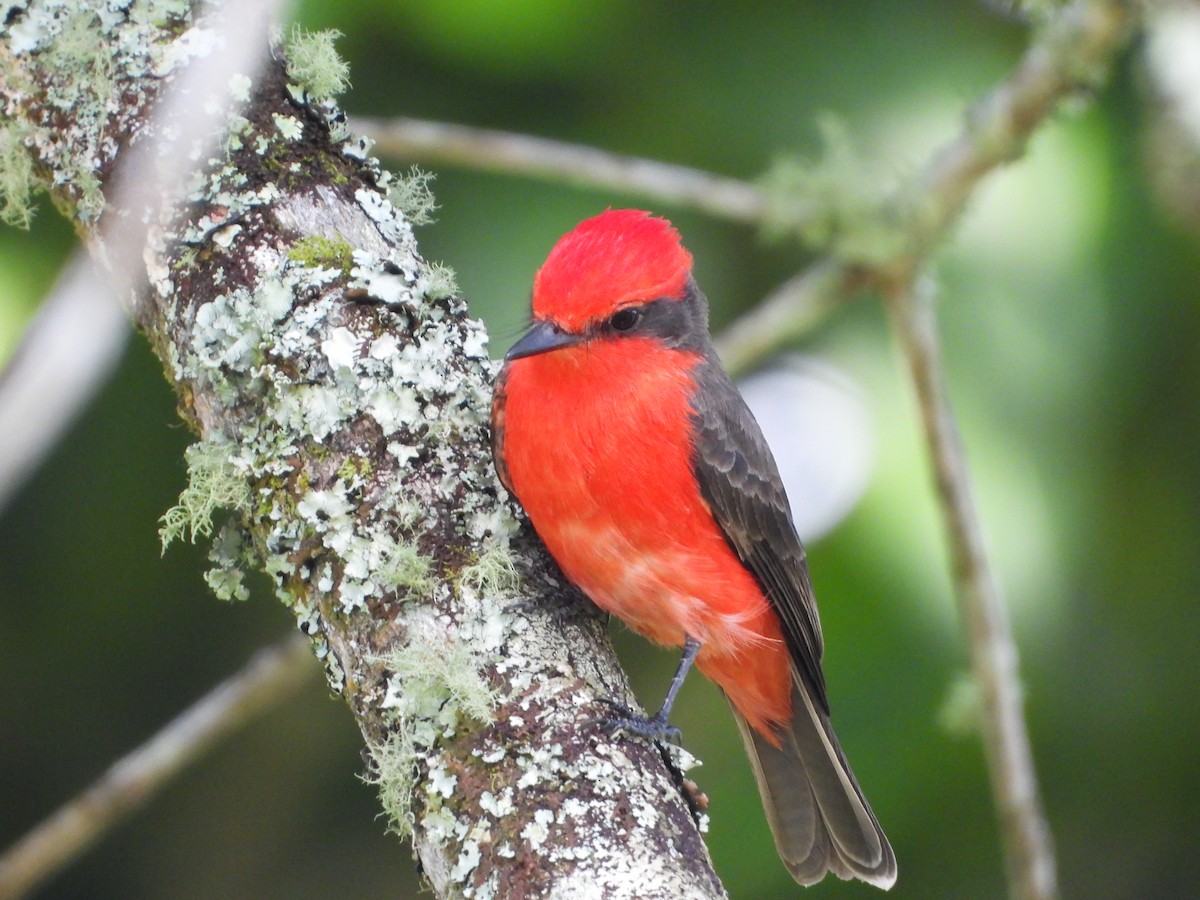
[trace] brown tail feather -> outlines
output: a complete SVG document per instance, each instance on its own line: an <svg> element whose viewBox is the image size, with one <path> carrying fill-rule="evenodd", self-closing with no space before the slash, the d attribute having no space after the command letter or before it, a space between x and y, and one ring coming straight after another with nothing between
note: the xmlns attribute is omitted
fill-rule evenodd
<svg viewBox="0 0 1200 900"><path fill-rule="evenodd" d="M824 713L817 708L793 670L793 719L783 732L781 748L777 748L748 726L743 717L735 712L779 854L796 881L805 886L820 881L828 871L843 879L857 878L886 890L896 882L896 863L892 849L862 793Z"/></svg>

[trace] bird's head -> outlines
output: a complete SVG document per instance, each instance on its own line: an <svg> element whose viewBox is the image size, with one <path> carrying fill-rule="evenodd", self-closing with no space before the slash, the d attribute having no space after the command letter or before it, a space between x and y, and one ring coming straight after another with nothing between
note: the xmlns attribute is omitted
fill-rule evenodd
<svg viewBox="0 0 1200 900"><path fill-rule="evenodd" d="M581 223L559 240L534 278L532 298L532 326L507 354L507 361L595 341L615 341L637 337L656 339L670 348L700 349L707 340L707 304L691 277L692 258L669 221L639 210L609 210Z"/></svg>

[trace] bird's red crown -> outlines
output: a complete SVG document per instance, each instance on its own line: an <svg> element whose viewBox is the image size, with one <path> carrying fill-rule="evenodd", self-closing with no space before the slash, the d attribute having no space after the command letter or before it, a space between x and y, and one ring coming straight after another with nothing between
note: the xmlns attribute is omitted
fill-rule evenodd
<svg viewBox="0 0 1200 900"><path fill-rule="evenodd" d="M679 234L668 221L640 210L623 209L608 211L584 221L558 241L534 279L532 307L534 320L551 320L566 330L576 331L628 304L662 298L681 298L692 266L692 255L682 246Z"/></svg>

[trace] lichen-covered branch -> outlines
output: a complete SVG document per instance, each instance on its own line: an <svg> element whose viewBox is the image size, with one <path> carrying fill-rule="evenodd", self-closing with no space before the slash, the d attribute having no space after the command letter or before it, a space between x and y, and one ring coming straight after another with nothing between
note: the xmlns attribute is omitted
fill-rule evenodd
<svg viewBox="0 0 1200 900"><path fill-rule="evenodd" d="M245 597L244 571L264 570L324 663L330 686L346 699L371 751L372 772L396 830L411 835L425 872L440 896L722 896L690 809L655 747L614 738L603 729L601 698L630 699L599 622L581 606L564 617L551 612L573 598L496 483L489 455L486 416L493 373L482 325L470 319L448 271L421 258L404 208L420 208L420 191L385 174L318 90L336 83L320 47L308 46L304 69L273 62L260 78L228 78L232 99L191 98L229 111L218 147L199 156L164 209L123 206L115 186L125 157L180 125L151 116L154 108L199 60L221 51L225 35L181 2L79 2L61 5L11 4L0 34L0 111L7 136L32 160L31 176L75 222L100 258L113 262L111 221L144 221L149 235L142 271L117 273L137 290L131 306L180 398L180 413L201 439L188 458L191 486L164 522L165 533L214 534L209 582L222 597ZM211 518L219 506L234 514L221 525Z"/></svg>

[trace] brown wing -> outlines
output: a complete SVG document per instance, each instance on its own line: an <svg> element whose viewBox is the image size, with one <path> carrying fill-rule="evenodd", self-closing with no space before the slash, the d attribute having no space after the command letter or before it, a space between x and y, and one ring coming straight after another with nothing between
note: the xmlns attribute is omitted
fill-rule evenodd
<svg viewBox="0 0 1200 900"><path fill-rule="evenodd" d="M696 437L693 466L702 494L732 549L756 578L780 618L791 655L821 708L829 713L821 664L823 639L808 572L805 551L795 529L777 465L753 415L719 363L710 356L697 369L697 391L693 402Z"/></svg>
<svg viewBox="0 0 1200 900"><path fill-rule="evenodd" d="M506 391L508 368L503 367L495 382L491 414L491 439L494 465L498 478L510 494L514 495L503 453L505 432L505 406L507 398Z"/></svg>

